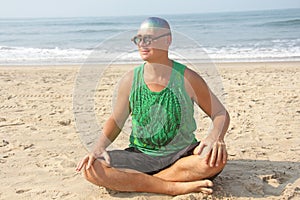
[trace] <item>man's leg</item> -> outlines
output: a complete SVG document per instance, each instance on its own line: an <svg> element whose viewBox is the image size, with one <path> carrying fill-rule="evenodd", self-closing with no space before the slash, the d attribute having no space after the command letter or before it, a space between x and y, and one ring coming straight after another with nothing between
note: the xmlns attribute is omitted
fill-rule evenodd
<svg viewBox="0 0 300 200"><path fill-rule="evenodd" d="M211 167L207 164L206 160L210 158L210 153L206 155L207 156L203 158L198 155L194 155L197 150L194 150L194 154L190 156L184 157L175 162L172 166L168 168L163 170L153 176L169 181L192 181L201 180L213 177L214 176L221 172L223 168L224 168L226 163L222 164L217 167Z"/></svg>
<svg viewBox="0 0 300 200"><path fill-rule="evenodd" d="M115 168L109 167L102 163L103 161L96 160L89 170L84 169L84 173L87 180L98 186L103 186L114 190L123 191L147 192L175 195L183 194L193 192L201 192L209 194L212 193L212 189L208 188L212 186L212 182L208 180L204 180L187 182L176 182L164 180L160 178L142 173L138 172L128 171L119 170Z"/></svg>

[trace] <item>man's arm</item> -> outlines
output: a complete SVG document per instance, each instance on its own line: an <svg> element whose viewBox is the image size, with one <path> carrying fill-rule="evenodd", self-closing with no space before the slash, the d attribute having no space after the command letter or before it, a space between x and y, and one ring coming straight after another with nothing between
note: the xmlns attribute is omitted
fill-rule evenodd
<svg viewBox="0 0 300 200"><path fill-rule="evenodd" d="M203 78L195 72L189 69L186 69L185 74L186 81L185 82L187 90L191 97L197 104L211 119L213 123L213 127L207 137L202 141L197 149L200 156L204 155L211 152L211 157L208 161L211 166L218 166L221 162L226 163L227 159L227 153L224 141L224 137L227 131L229 124L230 120L228 112L219 100L213 93L209 88Z"/></svg>
<svg viewBox="0 0 300 200"><path fill-rule="evenodd" d="M98 157L103 157L108 165L110 163L110 159L105 149L116 139L124 125L124 124L130 113L129 102L129 96L131 88L133 76L133 72L131 71L126 74L121 80L118 85L118 90L115 105L113 105L113 110L111 115L104 125L103 130L94 146L93 150L80 161L75 169L79 172L86 163L87 170L93 164L94 160Z"/></svg>
<svg viewBox="0 0 300 200"><path fill-rule="evenodd" d="M111 115L104 125L102 134L100 136L93 150L95 152L99 151L100 150L105 150L117 137L121 131L130 113L129 102L129 97L132 83L133 73L132 71L126 74L120 81L118 85L118 89L116 101L112 109L113 110Z"/></svg>

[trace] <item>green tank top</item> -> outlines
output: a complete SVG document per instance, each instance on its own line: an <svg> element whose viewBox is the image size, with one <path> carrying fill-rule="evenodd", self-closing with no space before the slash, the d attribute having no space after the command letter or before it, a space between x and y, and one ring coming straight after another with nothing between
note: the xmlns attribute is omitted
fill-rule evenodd
<svg viewBox="0 0 300 200"><path fill-rule="evenodd" d="M194 117L194 108L193 102L185 90L184 81L184 73L186 66L174 61L171 75L167 87L157 93L150 90L144 81L144 64L134 69L134 77L129 99L132 118L132 131L130 137L130 146L135 147L146 154L154 156L164 156L175 152L193 143L197 142L194 133L196 129L196 123Z"/></svg>

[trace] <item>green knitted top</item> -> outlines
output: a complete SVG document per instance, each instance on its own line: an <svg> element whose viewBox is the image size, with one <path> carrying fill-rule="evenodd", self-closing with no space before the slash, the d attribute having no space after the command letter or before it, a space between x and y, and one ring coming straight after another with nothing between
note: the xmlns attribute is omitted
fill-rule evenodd
<svg viewBox="0 0 300 200"><path fill-rule="evenodd" d="M172 71L168 85L162 90L158 92L152 92L144 82L144 63L136 68L135 67L133 82L129 98L132 118L132 131L130 137L130 146L135 147L144 153L153 156L162 156L170 154L179 150L193 143L197 142L194 133L196 129L196 125L194 117L194 108L193 102L185 90L184 81L184 73L186 66L174 61Z"/></svg>

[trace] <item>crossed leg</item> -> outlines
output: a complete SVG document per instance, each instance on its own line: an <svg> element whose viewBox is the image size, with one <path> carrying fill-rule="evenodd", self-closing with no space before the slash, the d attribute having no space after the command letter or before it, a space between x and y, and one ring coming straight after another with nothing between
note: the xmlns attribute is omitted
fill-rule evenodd
<svg viewBox="0 0 300 200"><path fill-rule="evenodd" d="M221 171L225 165L221 165L218 167L211 167L206 164L205 158L201 158L197 155L192 155L180 159L170 167L152 176L139 172L131 170L121 170L108 166L102 161L96 160L91 167L87 171L84 167L84 174L86 179L96 185L105 187L119 191L128 191L157 193L173 195L185 194L192 192L200 192L209 194L212 193L212 189L213 183L209 180L204 180L205 178L209 178L215 175Z"/></svg>
<svg viewBox="0 0 300 200"><path fill-rule="evenodd" d="M202 180L208 178L210 178L216 175L222 171L225 166L226 162L224 165L223 163L217 167L212 167L206 162L209 158L210 154L209 154L204 158L202 158L198 155L194 155L196 154L190 156L184 157L180 159L167 169L163 170L153 176L169 181L176 181L185 182L189 181Z"/></svg>
<svg viewBox="0 0 300 200"><path fill-rule="evenodd" d="M167 181L157 177L149 175L139 172L130 170L130 171L121 170L107 166L100 161L96 160L91 168L87 170L84 170L84 172L86 179L96 185L106 187L114 190L121 191L126 191L158 193L164 194L175 195L183 194L193 192L197 192L210 193L213 191L208 187L212 187L212 182L208 180L204 180L188 182L181 182Z"/></svg>

